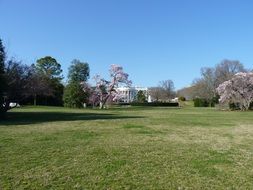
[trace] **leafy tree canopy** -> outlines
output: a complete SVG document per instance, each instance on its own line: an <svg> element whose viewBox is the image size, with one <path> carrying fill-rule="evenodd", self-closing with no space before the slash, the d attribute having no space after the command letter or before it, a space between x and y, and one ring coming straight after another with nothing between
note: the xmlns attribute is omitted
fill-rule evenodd
<svg viewBox="0 0 253 190"><path fill-rule="evenodd" d="M88 63L79 61L80 60L74 59L71 63L71 67L70 65L69 70L68 77L69 81L82 82L86 82L89 77L89 73L90 71Z"/></svg>
<svg viewBox="0 0 253 190"><path fill-rule="evenodd" d="M50 79L56 78L60 80L63 78L61 74L62 72L61 66L57 61L56 59L50 56L46 56L46 57L41 58L37 60L36 65L36 67L38 72L44 75Z"/></svg>

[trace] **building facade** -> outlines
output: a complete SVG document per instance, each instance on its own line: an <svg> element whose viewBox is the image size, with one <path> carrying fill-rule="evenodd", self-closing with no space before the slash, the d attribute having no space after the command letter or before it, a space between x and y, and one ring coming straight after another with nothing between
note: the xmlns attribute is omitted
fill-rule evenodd
<svg viewBox="0 0 253 190"><path fill-rule="evenodd" d="M120 102L128 103L132 102L136 100L138 91L143 91L144 95L145 93L146 99L148 102L150 98L148 92L148 88L142 87L120 87L116 89L116 90L120 96L121 98L120 97Z"/></svg>

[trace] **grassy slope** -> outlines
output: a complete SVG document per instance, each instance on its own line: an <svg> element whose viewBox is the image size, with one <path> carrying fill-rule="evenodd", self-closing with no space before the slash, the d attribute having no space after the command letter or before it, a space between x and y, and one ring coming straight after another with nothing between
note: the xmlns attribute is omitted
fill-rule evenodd
<svg viewBox="0 0 253 190"><path fill-rule="evenodd" d="M40 107L42 108L28 108L16 109L9 113L9 121L0 121L0 189L57 189L117 189L121 188L128 189L216 189L251 189L253 185L253 112L226 112L213 109L203 108L194 109L189 107L181 109L155 108L142 109L138 108L115 109L107 110L83 110Z"/></svg>

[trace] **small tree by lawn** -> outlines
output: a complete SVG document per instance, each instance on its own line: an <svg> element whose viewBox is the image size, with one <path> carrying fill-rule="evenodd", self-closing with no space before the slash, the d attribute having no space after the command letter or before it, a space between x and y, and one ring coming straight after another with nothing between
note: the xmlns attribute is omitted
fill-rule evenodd
<svg viewBox="0 0 253 190"><path fill-rule="evenodd" d="M219 102L222 104L233 104L238 105L239 109L244 110L248 110L253 100L253 72L245 73L240 72L240 73L235 74L235 76L230 80L224 82L218 86L217 91L220 96Z"/></svg>
<svg viewBox="0 0 253 190"><path fill-rule="evenodd" d="M105 79L100 77L100 75L96 75L94 78L96 85L96 87L93 93L93 96L97 97L98 100L99 98L99 103L100 109L106 108L105 107L105 105L109 99L116 100L119 96L119 95L116 90L117 86L118 88L120 84L124 84L125 85L130 86L132 82L128 79L129 75L128 74L124 72L123 67L119 65L114 64L110 66L109 74L110 72L110 80L105 80Z"/></svg>

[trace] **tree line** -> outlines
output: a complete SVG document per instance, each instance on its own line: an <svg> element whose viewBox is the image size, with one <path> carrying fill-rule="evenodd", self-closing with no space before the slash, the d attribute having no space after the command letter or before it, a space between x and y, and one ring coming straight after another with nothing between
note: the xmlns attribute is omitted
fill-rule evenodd
<svg viewBox="0 0 253 190"><path fill-rule="evenodd" d="M54 58L50 56L46 56L39 59L32 65L28 65L24 64L20 61L13 59L7 60L4 46L0 38L0 40L1 71L0 80L1 87L0 92L0 113L3 113L10 109L10 102L15 102L21 104L46 105L55 106L62 106L78 108L84 107L85 104L89 104L94 107L98 105L101 109L105 107L106 103L111 102L119 101L123 98L122 95L117 93L116 88L121 84L130 86L132 82L128 78L128 74L124 72L123 68L118 65L111 65L109 71L110 79L106 79L98 75L94 76L95 85L91 87L87 82L90 76L89 64L76 59L73 60L68 70L67 83L63 86L63 78L61 64ZM174 84L172 80L160 81L159 87L152 87L149 91L154 101L160 102L164 102L171 98L175 97ZM136 99L136 101L141 102L147 101L143 92L138 92Z"/></svg>
<svg viewBox="0 0 253 190"><path fill-rule="evenodd" d="M80 108L87 104L94 106L99 106L102 110L108 102L120 101L122 95L117 93L116 89L121 83L128 86L132 85L128 75L120 65L111 65L109 72L110 78L106 79L98 75L94 76L95 85L91 87L87 82L90 76L89 64L76 59L73 60L68 70L67 83L63 86L63 78L61 64L54 58L50 56L46 56L39 59L32 65L27 65L13 58L7 59L5 48L0 38L0 116L11 108L9 103L13 102L22 104L45 105L62 106ZM149 88L149 94L154 102L166 102L177 96L181 99L192 99L200 105L211 106L217 103L225 104L243 110L249 109L253 100L253 75L251 71L245 68L241 62L232 60L223 60L214 67L209 67L201 68L201 77L194 80L191 86L175 91L173 80L166 80L159 82L158 86ZM145 103L146 99L144 92L138 92L137 97L137 101Z"/></svg>
<svg viewBox="0 0 253 190"><path fill-rule="evenodd" d="M128 78L128 74L124 72L123 67L116 65L111 65L109 72L110 76L110 79L106 79L98 75L94 76L95 86L91 86L87 82L90 76L89 64L76 59L72 61L68 70L67 82L63 86L63 78L61 64L54 58L50 56L46 56L39 59L34 64L30 65L23 64L22 62L14 59L7 59L5 49L1 39L0 40L0 116L3 116L5 112L12 108L10 103L13 102L21 104L46 105L55 106L63 106L77 108L85 107L85 104L89 104L93 106L98 106L102 109L108 101L114 101L121 98L119 94L117 94L116 89L120 84L131 85L131 82Z"/></svg>
<svg viewBox="0 0 253 190"><path fill-rule="evenodd" d="M218 103L223 106L229 106L236 109L247 110L251 107L253 100L253 74L251 70L245 68L243 64L239 61L235 60L229 60L225 59L219 63L214 67L209 67L201 68L201 77L194 80L191 86L182 89L178 91L178 95L186 97L186 99L191 99L196 100L197 103L201 102L205 104L202 105L211 106Z"/></svg>
<svg viewBox="0 0 253 190"><path fill-rule="evenodd" d="M15 58L7 59L6 51L2 41L0 38L0 116L11 108L9 103L13 102L21 104L46 105L60 106L64 105L71 107L80 107L87 98L87 93L83 91L83 87L81 82L86 82L89 76L89 64L78 60L74 59L69 68L68 81L66 87L64 87L61 65L56 59L50 56L46 56L37 60L35 64L29 65L24 64L20 61L13 59Z"/></svg>

